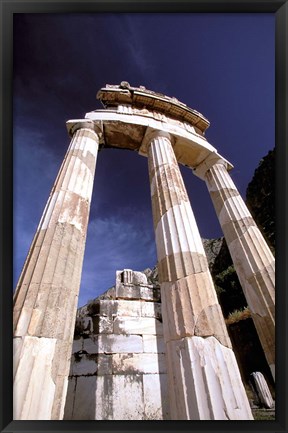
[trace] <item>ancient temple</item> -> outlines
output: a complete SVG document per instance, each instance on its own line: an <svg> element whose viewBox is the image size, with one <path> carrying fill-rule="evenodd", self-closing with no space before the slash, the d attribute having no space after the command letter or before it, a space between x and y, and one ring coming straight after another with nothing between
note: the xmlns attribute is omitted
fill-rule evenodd
<svg viewBox="0 0 288 433"><path fill-rule="evenodd" d="M145 337L145 327L137 330L142 340L129 333L121 315L114 316L108 337L99 334L96 353L100 363L103 352L114 354L114 366L122 366L117 379L109 377L109 373L102 374L106 381L118 380L119 389L125 382L125 374L120 374L131 367L127 354L137 352L139 359L148 359L146 348L162 334L162 349L153 353L158 356L159 371L148 380L149 372L141 375L142 385L146 381L147 396L142 403L149 407L153 399L153 387L159 391L165 387L166 400L161 407L162 419L211 420L249 420L253 418L212 280L197 225L178 164L183 164L206 183L242 286L268 363L273 375L275 362L275 319L274 258L228 173L233 167L205 138L205 131L210 124L205 117L176 99L123 82L119 85L106 85L97 94L105 108L87 113L84 119L68 120L67 126L71 142L50 195L29 252L15 292L14 309L14 419L63 419L66 399L78 297L98 147L113 147L133 150L146 157L148 163L161 295L161 327L156 330L155 316L145 317L150 320L149 337ZM121 303L121 294L125 298L133 288L132 274L125 272L114 302ZM136 328L143 311L151 309L141 297L141 283L134 310ZM111 349L114 334L127 343L124 355ZM94 419L121 419L122 414L110 415L103 406ZM148 419L143 406L137 419ZM73 354L86 355L83 346ZM98 368L103 372L107 366L104 361ZM165 364L161 370L161 357L165 353ZM98 375L96 386L101 387L101 380ZM131 344L131 353L127 351L128 340ZM164 370L167 380L163 380Z"/></svg>

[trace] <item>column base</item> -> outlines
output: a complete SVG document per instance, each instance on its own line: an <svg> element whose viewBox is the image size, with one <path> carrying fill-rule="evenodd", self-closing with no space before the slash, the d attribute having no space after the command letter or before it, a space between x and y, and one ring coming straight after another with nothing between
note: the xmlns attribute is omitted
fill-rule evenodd
<svg viewBox="0 0 288 433"><path fill-rule="evenodd" d="M235 357L232 350L224 346L214 337L203 338L199 337L186 337L180 340L173 340L166 343L168 367L173 374L167 375L174 381L169 383L169 387L171 418L177 420L183 419L190 420L253 420L251 409L240 375Z"/></svg>
<svg viewBox="0 0 288 433"><path fill-rule="evenodd" d="M56 387L55 378L53 374L53 360L55 356L57 339L51 338L27 336L23 337L18 337L14 338L14 357L13 361L14 373L13 402L13 420L49 420L53 419L52 411L55 412L55 397ZM64 408L64 402L61 400L59 409L60 417L56 419L62 419Z"/></svg>

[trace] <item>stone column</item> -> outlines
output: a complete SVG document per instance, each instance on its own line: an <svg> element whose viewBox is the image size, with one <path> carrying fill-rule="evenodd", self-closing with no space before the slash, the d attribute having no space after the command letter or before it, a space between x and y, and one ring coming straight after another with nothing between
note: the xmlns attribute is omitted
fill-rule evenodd
<svg viewBox="0 0 288 433"><path fill-rule="evenodd" d="M244 293L261 343L272 374L275 380L275 260L273 255L239 193L227 170L229 163L216 154L211 154L201 165L196 168L195 174L205 180L227 243L236 271Z"/></svg>
<svg viewBox="0 0 288 433"><path fill-rule="evenodd" d="M55 182L36 233L32 243L14 295L14 404L13 411L15 420L62 420L66 395L74 330L84 251L99 139L92 121L76 120L74 127L74 135Z"/></svg>
<svg viewBox="0 0 288 433"><path fill-rule="evenodd" d="M253 419L248 400L241 379L220 306L218 302L202 243L174 152L169 134L156 133L149 139L148 156L154 226L155 230L161 291L164 339L166 343L166 348L171 418L178 420L182 419L195 420L234 420Z"/></svg>

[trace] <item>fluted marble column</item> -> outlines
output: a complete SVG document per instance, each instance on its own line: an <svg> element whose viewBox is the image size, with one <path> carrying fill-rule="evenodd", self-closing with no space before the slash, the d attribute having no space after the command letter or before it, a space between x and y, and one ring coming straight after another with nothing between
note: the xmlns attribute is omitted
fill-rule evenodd
<svg viewBox="0 0 288 433"><path fill-rule="evenodd" d="M218 302L202 243L170 139L169 134L157 133L149 139L148 156L154 226L155 230L161 291L163 323L169 383L170 410L172 419L207 420L228 420L253 419L248 401L228 335L221 309Z"/></svg>
<svg viewBox="0 0 288 433"><path fill-rule="evenodd" d="M227 161L212 153L201 165L196 168L195 174L205 180L218 217L238 276L241 284L261 343L272 374L275 379L275 260L272 253L239 193L227 170Z"/></svg>
<svg viewBox="0 0 288 433"><path fill-rule="evenodd" d="M62 419L66 395L76 313L90 206L99 139L92 121L76 120L74 127L74 135L52 190L36 233L32 243L17 286L14 298L14 401L13 414L15 420L53 420Z"/></svg>

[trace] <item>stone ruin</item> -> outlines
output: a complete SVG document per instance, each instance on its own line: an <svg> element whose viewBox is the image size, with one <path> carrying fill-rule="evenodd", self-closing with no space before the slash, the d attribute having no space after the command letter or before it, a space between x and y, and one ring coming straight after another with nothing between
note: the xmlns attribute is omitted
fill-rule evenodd
<svg viewBox="0 0 288 433"><path fill-rule="evenodd" d="M84 119L68 120L67 126L71 142L57 177L33 240L14 295L14 358L13 419L18 420L63 420L66 399L75 321L98 148L113 147L132 150L147 158L150 181L152 206L161 293L163 328L168 389L169 417L176 420L249 420L253 418L217 297L197 225L178 164L188 166L193 174L205 181L219 220L271 372L275 376L275 259L253 219L229 174L233 166L206 139L204 133L210 123L202 114L173 98L122 82L120 85L108 85L100 90L97 95L105 108L87 113ZM100 333L87 351L88 339L76 347L73 355L85 357L94 355L103 361L97 380L89 382L95 395L103 395L117 383L120 390L125 381L119 370L138 368L137 358L153 358L153 353L133 354L132 340L138 344L146 338L145 329L138 329L139 334L125 334L133 325L137 327L138 320L133 315L127 323L120 314L113 324L113 334ZM136 302L149 305L148 301L141 298L145 285L129 272L124 275L113 302L116 306L131 293L137 292L140 297L125 302ZM131 340L131 352L109 354L115 335L120 342ZM103 417L122 416L113 412L116 405L107 403L110 413L101 408ZM101 323L102 331L112 326L108 315ZM152 417L152 413L147 409L140 409L139 417ZM140 316L142 321L157 323L157 317ZM143 385L149 374L143 371L138 377ZM106 395L106 401L120 398L116 393ZM160 362L158 367L159 379L165 374ZM143 392L149 393L151 382L147 382ZM107 379L112 365L111 388ZM105 311L104 303L99 302L100 311ZM162 405L162 412L168 416L166 406ZM157 392L165 386L162 379ZM89 327L97 327L91 319Z"/></svg>
<svg viewBox="0 0 288 433"><path fill-rule="evenodd" d="M267 383L264 376L261 372L254 372L252 373L251 374L251 380L252 386L257 397L259 401L260 405L268 409L270 409L274 407L275 403L272 396Z"/></svg>
<svg viewBox="0 0 288 433"><path fill-rule="evenodd" d="M145 273L126 270L116 272L116 286L78 311L72 356L64 419L83 420L88 419L105 420L150 420L169 419L168 388L160 297L160 288L148 283Z"/></svg>

